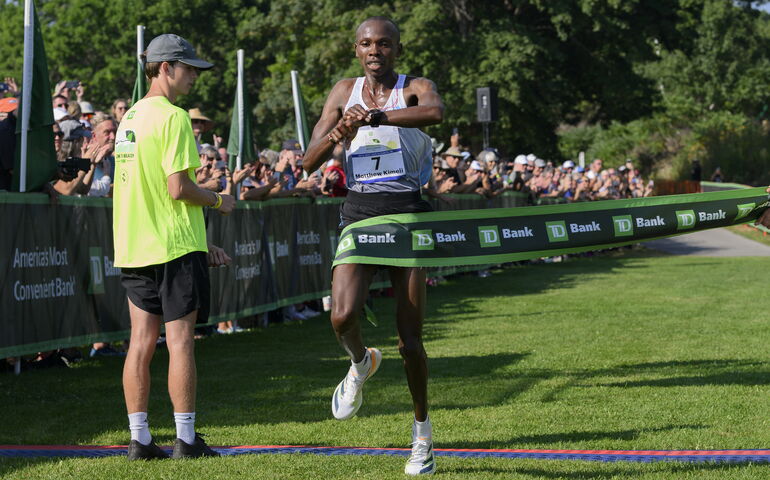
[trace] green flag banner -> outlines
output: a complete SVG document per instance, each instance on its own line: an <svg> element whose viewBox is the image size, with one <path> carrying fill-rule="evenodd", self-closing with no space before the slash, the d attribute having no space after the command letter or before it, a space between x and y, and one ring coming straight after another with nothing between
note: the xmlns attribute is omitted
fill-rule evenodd
<svg viewBox="0 0 770 480"><path fill-rule="evenodd" d="M237 50L238 73L237 86L233 106L233 110L227 148L227 152L230 156L229 167L231 171L248 163L252 162L258 158L253 139L251 117L252 113L245 81L244 64L244 50ZM240 165L237 161L240 156Z"/></svg>
<svg viewBox="0 0 770 480"><path fill-rule="evenodd" d="M310 137L305 108L304 100L301 91L297 71L292 70L291 72L292 92L295 110L295 119L297 131L297 136L303 150L306 151L308 147Z"/></svg>
<svg viewBox="0 0 770 480"><path fill-rule="evenodd" d="M31 60L31 68L29 72L32 78L31 95L21 95L18 110L19 120L21 120L24 111L29 110L29 122L27 136L26 148L22 148L22 122L18 121L16 133L17 137L15 156L13 187L13 191L19 191L21 186L22 162L26 162L26 172L25 191L37 191L53 178L56 172L57 165L52 126L54 122L53 113L51 106L51 91L46 53L38 19L32 3L33 37L32 58L25 59L25 63ZM29 105L25 105L24 97L30 98ZM26 158L22 158L22 151L26 151Z"/></svg>
<svg viewBox="0 0 770 480"><path fill-rule="evenodd" d="M146 82L146 78L144 72L142 63L139 60L137 63L137 73L134 88L133 88L131 104L134 105L145 96L147 89Z"/></svg>
<svg viewBox="0 0 770 480"><path fill-rule="evenodd" d="M354 223L343 229L333 265L349 263L410 267L434 267L499 263L614 247L652 239L744 223L756 219L769 205L765 187L740 190L548 206L420 213L379 216Z"/></svg>
<svg viewBox="0 0 770 480"><path fill-rule="evenodd" d="M141 25L137 25L136 32L137 30L137 73L132 94L131 105L134 105L146 95L147 89L147 80L144 71L144 66L141 57L142 53L144 50L144 35L145 27Z"/></svg>

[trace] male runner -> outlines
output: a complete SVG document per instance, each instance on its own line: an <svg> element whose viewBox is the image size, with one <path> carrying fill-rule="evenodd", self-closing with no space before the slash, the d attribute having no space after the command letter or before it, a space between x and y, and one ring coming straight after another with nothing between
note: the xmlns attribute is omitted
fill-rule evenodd
<svg viewBox="0 0 770 480"><path fill-rule="evenodd" d="M116 163L113 210L115 265L122 268L122 282L127 291L131 324L130 344L123 370L123 383L131 436L128 452L128 460L162 458L168 457L153 441L149 431L147 416L150 381L149 367L160 331L160 324L164 322L169 356L168 389L173 406L177 435L173 448L172 458L218 456L195 431L196 369L194 355L194 327L197 319L207 317L209 306L209 266L227 263L230 259L220 248L207 246L202 206L208 206L226 214L234 208L235 198L199 188L195 183L194 171L200 163L188 113L173 105L177 97L189 93L200 71L214 66L198 58L190 44L178 35L164 34L153 39L146 51L145 73L151 83L148 93L125 114L117 131L115 143Z"/></svg>
<svg viewBox="0 0 770 480"><path fill-rule="evenodd" d="M355 52L364 70L364 77L344 79L337 83L327 98L322 115L313 132L312 140L304 159L304 169L311 173L330 157L336 143L343 143L346 149L345 170L349 192L341 209L341 228L360 220L380 215L429 211L431 206L421 198L420 189L430 179L432 148L430 138L416 128L441 123L444 107L433 83L428 79L397 74L394 70L395 59L402 53L399 28L387 17L372 17L363 22L356 30ZM428 416L426 355L422 342L422 326L426 297L426 272L419 268L388 268L397 303L396 317L400 349L414 406L413 449L405 468L407 474L429 474L435 471L432 441L432 427ZM332 412L336 418L343 420L353 417L362 404L362 384L375 373L380 366L381 352L375 348L366 348L362 340L359 321L373 276L379 267L359 264L344 264L336 267L333 273L331 321L339 342L351 357L352 364L347 375L337 387L332 398Z"/></svg>

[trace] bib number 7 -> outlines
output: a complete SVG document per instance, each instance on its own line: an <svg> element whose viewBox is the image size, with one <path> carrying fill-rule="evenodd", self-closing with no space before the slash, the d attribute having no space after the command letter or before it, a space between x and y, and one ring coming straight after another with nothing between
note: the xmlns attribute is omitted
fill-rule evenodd
<svg viewBox="0 0 770 480"><path fill-rule="evenodd" d="M379 166L381 157L377 156L375 157L373 157L370 159L376 162L375 168L375 172L377 170L379 170Z"/></svg>

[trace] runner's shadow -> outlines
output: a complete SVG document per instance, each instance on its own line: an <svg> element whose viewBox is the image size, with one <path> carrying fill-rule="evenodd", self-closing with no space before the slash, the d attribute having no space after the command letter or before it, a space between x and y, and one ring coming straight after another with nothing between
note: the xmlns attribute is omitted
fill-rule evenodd
<svg viewBox="0 0 770 480"><path fill-rule="evenodd" d="M348 364L344 359L321 357L312 362L285 360L265 365L265 373L252 375L234 374L218 375L201 372L199 383L201 391L216 392L233 382L250 384L249 392L227 400L225 408L213 404L202 406L200 411L205 411L207 422L214 425L272 424L290 422L319 422L331 420L330 399L335 387L346 373ZM429 367L431 372L430 385L434 405L449 409L493 405L512 400L529 389L535 383L526 378L497 383L481 392L476 391L477 384L466 379L488 376L498 369L512 366L522 361L528 354L511 353L503 354L429 358ZM366 385L366 407L357 413L359 418L412 412L412 407L406 386L401 359L392 347L386 350L382 365L375 378ZM207 402L212 398L223 398L220 394L209 393L202 401Z"/></svg>

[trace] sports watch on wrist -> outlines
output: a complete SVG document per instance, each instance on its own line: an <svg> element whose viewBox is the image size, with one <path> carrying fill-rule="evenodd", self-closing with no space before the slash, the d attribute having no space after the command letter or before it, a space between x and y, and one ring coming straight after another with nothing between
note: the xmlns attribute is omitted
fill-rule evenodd
<svg viewBox="0 0 770 480"><path fill-rule="evenodd" d="M385 113L380 110L374 109L369 111L370 115L370 120L369 125L374 128L379 127L381 122L384 115L384 114Z"/></svg>

